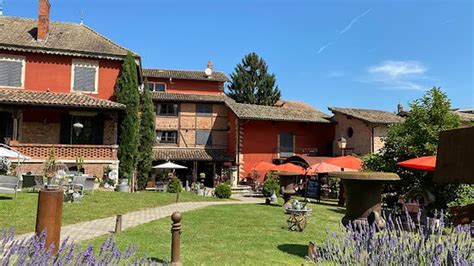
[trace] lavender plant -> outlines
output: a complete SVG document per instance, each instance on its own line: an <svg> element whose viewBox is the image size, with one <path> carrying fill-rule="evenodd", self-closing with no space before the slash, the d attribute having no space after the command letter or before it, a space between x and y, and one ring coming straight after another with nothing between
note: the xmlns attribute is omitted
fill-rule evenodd
<svg viewBox="0 0 474 266"><path fill-rule="evenodd" d="M46 233L26 239L18 240L14 240L14 229L8 230L0 230L0 265L53 265L57 266L64 265L136 265L151 265L156 263L143 257L138 257L136 246L129 246L125 251L120 251L114 242L112 237L105 240L101 245L99 250L95 252L91 244L84 249L68 239L64 239L57 251L56 255L52 255L53 247L46 247L45 243Z"/></svg>
<svg viewBox="0 0 474 266"><path fill-rule="evenodd" d="M433 220L426 226L420 225L420 214L416 219L416 224L407 214L404 220L399 216L394 219L388 215L386 229L379 231L374 225L350 223L341 233L330 233L321 247L315 247L311 260L316 263L348 265L474 265L474 249L469 225L459 225L455 227L446 227L442 213L439 219Z"/></svg>

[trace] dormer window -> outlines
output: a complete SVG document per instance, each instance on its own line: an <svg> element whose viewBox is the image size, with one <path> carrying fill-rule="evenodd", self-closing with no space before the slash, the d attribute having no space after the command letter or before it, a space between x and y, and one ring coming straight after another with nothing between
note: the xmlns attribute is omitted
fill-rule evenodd
<svg viewBox="0 0 474 266"><path fill-rule="evenodd" d="M0 55L0 87L23 88L24 80L25 58L23 57L12 56L4 55Z"/></svg>
<svg viewBox="0 0 474 266"><path fill-rule="evenodd" d="M91 61L73 60L72 69L72 91L76 92L80 92L97 93L98 91L98 79L99 65L97 61Z"/></svg>

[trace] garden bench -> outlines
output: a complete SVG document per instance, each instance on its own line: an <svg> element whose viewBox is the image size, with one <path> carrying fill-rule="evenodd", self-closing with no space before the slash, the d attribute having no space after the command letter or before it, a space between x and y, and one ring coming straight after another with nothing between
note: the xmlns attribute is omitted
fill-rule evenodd
<svg viewBox="0 0 474 266"><path fill-rule="evenodd" d="M17 190L20 189L20 178L18 177L10 176L6 176L0 175L0 193L4 193L15 194L15 198L16 198Z"/></svg>

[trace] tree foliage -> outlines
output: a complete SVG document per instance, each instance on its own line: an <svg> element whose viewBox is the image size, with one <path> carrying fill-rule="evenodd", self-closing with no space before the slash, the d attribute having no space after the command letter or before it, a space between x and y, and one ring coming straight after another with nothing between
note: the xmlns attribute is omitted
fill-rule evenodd
<svg viewBox="0 0 474 266"><path fill-rule="evenodd" d="M144 84L144 89L142 94L142 98L140 128L140 142L140 147L138 155L137 172L137 181L138 189L144 189L148 180L152 165L153 157L153 150L154 142L156 138L155 125L155 110L153 102L151 93L149 90L147 80Z"/></svg>
<svg viewBox="0 0 474 266"><path fill-rule="evenodd" d="M413 188L418 188L425 189L433 193L436 197L435 208L445 208L447 203L455 199L459 185L453 184L445 185L437 184L432 181L433 176L432 172L417 170L412 170L398 167L395 163L421 156L427 156L436 154L440 131L456 128L459 126L459 117L450 111L451 106L450 101L445 93L438 87L434 87L425 93L423 97L412 102L404 122L390 126L385 140L385 144L380 154L374 154L366 156L364 162L365 169L379 171L396 172L401 177L401 181L393 182L387 184L386 189L399 194L403 194Z"/></svg>
<svg viewBox="0 0 474 266"><path fill-rule="evenodd" d="M138 87L138 83L137 66L135 62L135 59L130 52L126 57L123 63L120 75L117 81L116 96L118 102L126 105L125 111L122 117L120 131L118 156L120 161L119 172L122 178L130 179L136 166L138 154L139 134L139 107L140 99Z"/></svg>
<svg viewBox="0 0 474 266"><path fill-rule="evenodd" d="M272 106L281 98L281 93L276 83L276 78L274 74L268 74L268 67L265 61L255 53L251 53L246 55L238 65L234 68L234 72L230 75L231 79L230 85L228 87L227 95L237 102L242 103L265 105Z"/></svg>

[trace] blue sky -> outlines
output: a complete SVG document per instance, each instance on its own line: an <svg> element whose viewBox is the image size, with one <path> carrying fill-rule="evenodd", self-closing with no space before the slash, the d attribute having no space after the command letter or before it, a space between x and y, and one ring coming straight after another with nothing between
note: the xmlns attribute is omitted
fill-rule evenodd
<svg viewBox="0 0 474 266"><path fill-rule="evenodd" d="M251 0L234 1L212 0L193 1L111 0L51 0L52 7L51 20L79 22L83 10L85 23L120 44L137 52L142 56L144 67L184 69L204 69L208 60L213 60L215 68L229 74L245 54L254 51L265 59L271 72L275 73L284 98L305 101L326 112L328 106L338 106L380 109L394 111L398 102L405 104L423 95L425 89L440 85L448 94L454 107L474 107L473 5L471 0L431 1L315 1L273 1ZM32 17L37 15L37 0L4 0L4 15Z"/></svg>

